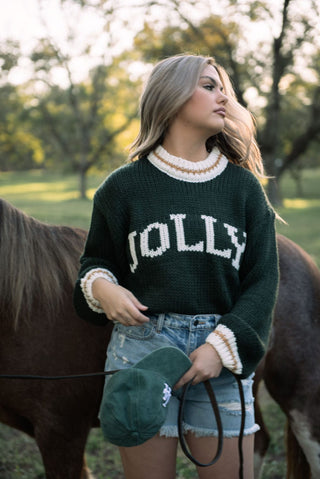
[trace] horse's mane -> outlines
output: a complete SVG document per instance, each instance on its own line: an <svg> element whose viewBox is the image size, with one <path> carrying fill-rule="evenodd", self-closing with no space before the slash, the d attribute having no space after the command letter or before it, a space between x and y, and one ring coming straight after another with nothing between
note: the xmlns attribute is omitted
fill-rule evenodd
<svg viewBox="0 0 320 479"><path fill-rule="evenodd" d="M86 235L84 230L63 226L48 225L27 215L2 199L0 199L0 290L1 294L0 309L1 317L10 320L16 328L19 318L27 321L31 319L32 312L37 308L48 318L53 318L58 314L65 293L70 291L74 284L79 266L79 258L83 248Z"/></svg>

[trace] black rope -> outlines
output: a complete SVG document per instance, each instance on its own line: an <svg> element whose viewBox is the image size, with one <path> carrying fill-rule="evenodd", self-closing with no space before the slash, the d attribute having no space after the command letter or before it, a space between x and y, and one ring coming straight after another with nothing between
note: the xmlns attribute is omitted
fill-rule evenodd
<svg viewBox="0 0 320 479"><path fill-rule="evenodd" d="M215 395L209 380L203 381L210 399L214 414L216 419L218 431L218 441L217 450L215 455L212 460L208 463L201 463L189 452L183 432L183 416L185 401L185 397L189 388L192 383L192 379L191 381L184 385L180 403L179 407L178 424L179 439L181 447L184 453L192 462L198 466L203 467L211 466L217 462L220 457L222 452L223 442L223 429L220 414Z"/></svg>
<svg viewBox="0 0 320 479"><path fill-rule="evenodd" d="M0 375L0 379L17 379L40 380L62 380L69 379L86 378L98 376L103 376L110 375L114 373L120 371L118 370L114 370L110 371L102 372L89 373L69 375L53 376L30 375L20 375L6 374L2 374Z"/></svg>
<svg viewBox="0 0 320 479"><path fill-rule="evenodd" d="M234 374L234 376L238 384L239 393L240 397L241 409L241 420L239 436L238 442L239 460L239 479L243 479L243 466L244 462L243 451L243 440L245 424L245 418L246 414L245 401L243 388L241 380L238 376Z"/></svg>
<svg viewBox="0 0 320 479"><path fill-rule="evenodd" d="M209 380L204 381L204 384L211 402L217 425L218 433L218 442L216 454L209 463L202 463L195 458L188 449L183 432L183 417L185 398L187 392L192 382L192 380L184 386L179 407L178 425L179 441L182 449L184 453L192 462L198 466L203 467L211 466L217 462L221 455L223 446L223 429L220 414L215 395ZM245 415L246 415L244 394L241 380L238 375L233 374L236 380L238 385L241 407L241 420L238 443L239 461L239 479L243 479L243 469L244 465L243 450L243 440L245 424Z"/></svg>

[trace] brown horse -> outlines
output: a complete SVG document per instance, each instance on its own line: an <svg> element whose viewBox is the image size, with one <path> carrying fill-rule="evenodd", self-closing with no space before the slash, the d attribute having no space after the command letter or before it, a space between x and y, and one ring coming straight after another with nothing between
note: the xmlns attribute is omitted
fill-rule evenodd
<svg viewBox="0 0 320 479"><path fill-rule="evenodd" d="M83 230L59 226L51 226L31 218L4 201L0 199L0 374L66 375L102 371L111 328L93 326L76 317L72 304L72 291L86 234ZM256 374L256 390L262 376L270 393L286 414L289 422L289 438L295 437L288 450L288 471L290 479L306 479L312 470L312 479L320 477L320 402L319 371L317 367L320 357L320 272L307 254L288 239L278 236L280 259L281 283L269 349ZM84 450L90 427L98 425L97 414L104 380L100 377L55 381L0 379L0 421L34 437L39 447L48 479L84 479L89 477L84 458ZM268 437L257 402L257 419L263 429L257 434L257 452L262 456L267 448Z"/></svg>
<svg viewBox="0 0 320 479"><path fill-rule="evenodd" d="M265 383L266 387L272 397L280 406L287 418L287 479L320 479L320 311L320 272L314 262L308 254L293 242L282 236L278 236L278 242L280 265L280 288L274 316L273 327L267 352L256 373L255 384L255 397L261 378ZM262 419L258 401L256 401L256 418L262 428L256 435L256 453L262 457L266 452L269 441L269 436Z"/></svg>
<svg viewBox="0 0 320 479"><path fill-rule="evenodd" d="M83 230L60 226L50 226L31 218L4 201L0 200L0 373L5 374L65 375L103 371L110 327L103 328L91 325L77 317L72 306L72 292L79 263L79 258L87 234ZM52 381L0 379L0 421L34 437L40 450L48 479L84 479L89 477L84 458L84 450L88 434L92 426L97 424L97 415L104 377L94 378Z"/></svg>

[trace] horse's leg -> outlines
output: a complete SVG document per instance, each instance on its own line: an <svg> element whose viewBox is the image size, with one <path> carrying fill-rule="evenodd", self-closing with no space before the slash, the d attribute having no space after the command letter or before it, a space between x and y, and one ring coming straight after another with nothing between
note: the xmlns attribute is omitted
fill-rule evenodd
<svg viewBox="0 0 320 479"><path fill-rule="evenodd" d="M287 443L287 479L313 479L320 478L320 391L319 387L320 377L319 371L320 351L320 274L319 270L309 255L291 241L282 236L278 236L278 242L280 266L280 284L274 317L273 327L270 337L268 352L265 357L264 379L267 389L272 397L279 405L287 417L288 422Z"/></svg>
<svg viewBox="0 0 320 479"><path fill-rule="evenodd" d="M286 438L287 466L287 479L320 479L320 419L319 412L320 400L318 388L318 381L305 372L313 370L314 366L312 362L316 355L310 353L310 365L299 361L290 366L290 362L274 352L285 350L280 346L272 352L271 349L266 356L265 377L265 383L270 394L286 415L288 424ZM312 340L305 337L305 344L311 344ZM299 352L297 347L296 357ZM283 333L278 336L284 337ZM292 358L296 359L293 353Z"/></svg>
<svg viewBox="0 0 320 479"><path fill-rule="evenodd" d="M39 448L43 461L44 466L46 473L46 479L90 479L92 476L86 465L84 454L86 441L89 433L89 429L85 430L72 429L72 425L69 423L70 429L69 431L66 426L68 423L66 419L60 430L45 427L45 424L39 425L35 428L35 438Z"/></svg>
<svg viewBox="0 0 320 479"><path fill-rule="evenodd" d="M265 454L266 454L270 441L270 436L262 416L262 412L260 407L259 398L259 388L263 375L263 363L260 364L256 371L254 379L253 388L253 393L255 400L254 406L255 410L255 417L256 423L260 426L260 430L255 434L254 461L254 475L255 479L259 478L263 463Z"/></svg>
<svg viewBox="0 0 320 479"><path fill-rule="evenodd" d="M255 435L254 464L254 475L255 479L259 478L262 469L264 458L268 449L270 441L270 435L263 419L259 403L255 398L255 411L256 421L260 428L260 429Z"/></svg>
<svg viewBox="0 0 320 479"><path fill-rule="evenodd" d="M320 478L320 419L318 414L310 416L310 413L306 414L296 409L292 409L289 413L289 429L287 434L288 442L288 451L290 448L291 457L288 461L288 472L287 479L306 478L316 479ZM297 446L292 435L294 435L302 450L305 457L297 452L299 448ZM315 434L316 430L319 433L317 438ZM318 405L314 410L319 409L319 402Z"/></svg>

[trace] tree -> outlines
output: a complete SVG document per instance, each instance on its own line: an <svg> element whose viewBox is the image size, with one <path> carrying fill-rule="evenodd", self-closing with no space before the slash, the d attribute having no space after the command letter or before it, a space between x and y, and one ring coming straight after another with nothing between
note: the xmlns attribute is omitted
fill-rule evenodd
<svg viewBox="0 0 320 479"><path fill-rule="evenodd" d="M0 87L0 170L4 171L12 169L28 169L41 166L43 163L44 156L41 142L34 133L25 106L25 99L19 91L19 89L9 84Z"/></svg>
<svg viewBox="0 0 320 479"><path fill-rule="evenodd" d="M23 110L28 112L37 136L46 154L45 163L60 164L79 173L80 183L79 189L81 197L86 197L86 179L88 171L94 166L101 165L103 157L106 164L106 151L112 160L116 153L116 139L131 123L137 114L137 97L136 90L140 80L130 79L125 69L127 65L125 58L115 58L113 37L105 28L106 18L102 21L98 14L94 16L90 32L85 31L92 9L81 2L75 2L64 0L59 3L60 20L64 27L60 35L50 29L50 21L45 16L45 2L39 0L40 12L44 12L42 19L45 33L37 42L28 56L23 60L28 60L29 78L22 87L32 100L25 103ZM20 51L7 51L3 63L8 68L17 64L22 55ZM113 16L111 11L107 20L112 24ZM109 169L115 164L111 160L105 169ZM136 94L131 94L134 87Z"/></svg>
<svg viewBox="0 0 320 479"><path fill-rule="evenodd" d="M281 144L280 125L283 120L282 109L281 81L294 69L296 56L306 43L311 43L314 35L314 30L312 26L313 18L304 13L300 14L298 19L290 16L290 7L294 6L294 0L284 0L282 10L282 17L280 33L273 40L272 57L271 86L268 96L268 102L265 112L265 125L260 135L262 150L267 171L273 178L268 182L268 190L269 196L273 203L278 204L282 203L278 188L278 181L283 172L291 166L305 152L312 141L320 134L319 107L319 88L313 89L314 93L306 100L310 104L307 115L308 119L305 124L301 125L291 143L290 151L281 163L277 163L276 159L284 155L284 148ZM310 2L316 8L315 2ZM317 13L317 8L312 11Z"/></svg>
<svg viewBox="0 0 320 479"><path fill-rule="evenodd" d="M101 166L102 162L106 163L106 157L110 159L106 168L111 169L115 164L115 142L116 137L128 127L137 114L136 97L130 93L136 85L125 76L121 66L114 64L109 66L100 65L92 69L87 80L78 84L71 81L67 88L53 86L44 94L39 97L36 108L38 117L43 121L43 136L48 136L51 151L55 151L54 157L63 159L64 167L68 166L78 173L80 182L79 188L81 197L86 198L86 180L88 171L94 166Z"/></svg>
<svg viewBox="0 0 320 479"><path fill-rule="evenodd" d="M103 39L101 49L97 48L97 32L91 37L82 42L82 33L75 22L66 22L67 33L64 44L48 36L39 41L31 56L34 68L33 81L35 85L40 82L47 87L45 93L38 96L38 107L51 140L51 144L59 148L64 159L80 175L80 197L86 197L86 176L89 169L99 164L106 153L112 158L116 137L128 127L137 114L137 96L131 94L132 89L137 87L137 82L130 79L123 68L124 59L115 60L112 51L112 35L105 34L101 25L99 40ZM77 73L74 68L75 61L81 59L91 63L95 56L95 64L82 81L77 81ZM89 6L76 7L66 0L61 5L62 14L66 15L70 13L70 9L78 14L91 12ZM56 84L54 78L58 71L63 74L64 82L62 87ZM111 22L113 16L111 11L106 22Z"/></svg>
<svg viewBox="0 0 320 479"><path fill-rule="evenodd" d="M159 2L150 1L139 3L139 9L144 6L146 13L144 27L135 37L135 47L139 49L143 60L147 62L157 60L166 56L186 51L212 55L226 68L233 80L239 101L248 106L258 118L258 137L264 159L267 173L275 178L268 183L268 191L271 201L275 204L282 202L277 186L279 178L287 168L291 167L319 135L318 95L316 86L319 81L319 70L311 66L312 56L317 57L317 46L319 42L319 5L312 0L307 0L302 4L300 0L285 0L281 3L260 2L225 0L213 3L204 0L196 2L183 2L176 0L164 0ZM300 102L290 114L306 117L306 123L300 123L293 134L289 122L286 126L287 113L284 107L286 96L291 96L291 88L294 83L291 77L300 82ZM270 34L256 39L247 33L257 25L262 30L267 26ZM302 81L301 67L310 74L308 80ZM153 9L162 7L162 15L155 17ZM206 12L206 16L196 15L200 9ZM110 5L110 1L103 1L103 6Z"/></svg>
<svg viewBox="0 0 320 479"><path fill-rule="evenodd" d="M12 41L1 43L0 52L0 64L1 68L0 79L0 170L3 171L14 168L17 169L23 169L30 168L41 165L43 160L43 151L41 142L33 132L32 127L26 106L28 99L18 86L12 85L8 80L8 76L11 70L17 66L20 54L19 43Z"/></svg>

